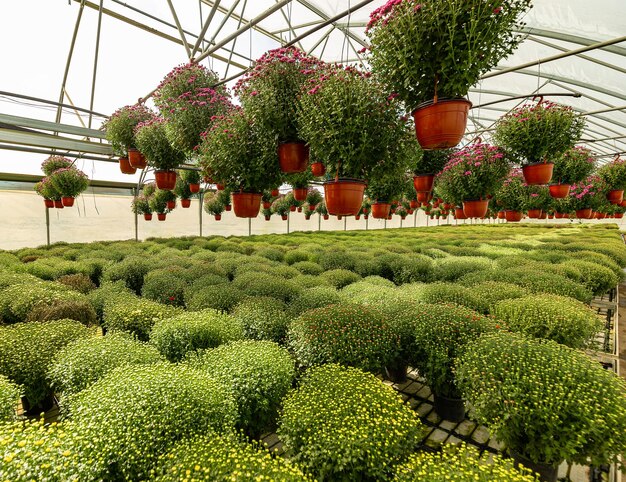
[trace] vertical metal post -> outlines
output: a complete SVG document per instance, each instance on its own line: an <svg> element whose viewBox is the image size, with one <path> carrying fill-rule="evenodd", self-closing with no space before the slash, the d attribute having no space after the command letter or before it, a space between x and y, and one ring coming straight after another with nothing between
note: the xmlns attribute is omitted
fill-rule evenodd
<svg viewBox="0 0 626 482"><path fill-rule="evenodd" d="M138 241L138 215L135 211L134 216L134 225L135 237L135 241ZM134 199L136 199L138 193L136 188L132 188Z"/></svg>
<svg viewBox="0 0 626 482"><path fill-rule="evenodd" d="M287 234L291 233L290 232L290 217L291 213L290 210L287 214Z"/></svg>
<svg viewBox="0 0 626 482"><path fill-rule="evenodd" d="M417 224L417 217L419 210L415 210L414 215L414 225L413 227L415 228Z"/></svg>
<svg viewBox="0 0 626 482"><path fill-rule="evenodd" d="M321 231L321 221L322 217L321 213L318 213L318 231Z"/></svg>
<svg viewBox="0 0 626 482"><path fill-rule="evenodd" d="M45 209L46 213L46 229L47 245L49 248L50 244L50 223L49 208L46 207Z"/></svg>
<svg viewBox="0 0 626 482"><path fill-rule="evenodd" d="M198 213L199 215L199 236L202 237L203 235L203 200L204 192L200 192L199 195L199 209Z"/></svg>
<svg viewBox="0 0 626 482"><path fill-rule="evenodd" d="M100 0L98 21L97 28L96 45L95 47L94 60L92 82L91 91L90 108L88 127L91 128L92 126L93 109L96 83L98 60L99 56L99 50L101 31L102 16L103 4L103 0Z"/></svg>
<svg viewBox="0 0 626 482"><path fill-rule="evenodd" d="M426 218L426 225L428 228L429 224L429 216L427 213Z"/></svg>
<svg viewBox="0 0 626 482"><path fill-rule="evenodd" d="M251 236L251 218L248 218L248 236Z"/></svg>
<svg viewBox="0 0 626 482"><path fill-rule="evenodd" d="M403 220L401 216L401 219L400 228L404 227L403 226Z"/></svg>
<svg viewBox="0 0 626 482"><path fill-rule="evenodd" d="M344 231L348 230L347 229L347 217L344 217Z"/></svg>
<svg viewBox="0 0 626 482"><path fill-rule="evenodd" d="M366 231L368 230L369 216L370 215L368 215L365 220L366 222Z"/></svg>
<svg viewBox="0 0 626 482"><path fill-rule="evenodd" d="M66 85L70 67L75 45L78 32L84 8L84 3L81 2L77 16L73 35L69 50L67 59L63 78L61 86L59 100L59 104L63 102L65 94L65 87ZM62 112L62 107L59 105L57 111L56 116L56 123L60 123Z"/></svg>
<svg viewBox="0 0 626 482"><path fill-rule="evenodd" d="M384 221L384 229L388 228L387 227L387 218L385 218Z"/></svg>

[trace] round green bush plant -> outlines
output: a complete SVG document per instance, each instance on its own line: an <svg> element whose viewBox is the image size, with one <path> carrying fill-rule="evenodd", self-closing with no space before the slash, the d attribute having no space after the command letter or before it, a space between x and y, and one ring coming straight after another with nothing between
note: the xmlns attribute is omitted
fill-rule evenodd
<svg viewBox="0 0 626 482"><path fill-rule="evenodd" d="M19 386L14 383L6 377L0 374L0 420L1 422L13 420L16 416L16 411L20 390Z"/></svg>
<svg viewBox="0 0 626 482"><path fill-rule="evenodd" d="M618 458L626 449L626 383L586 355L552 341L530 339L518 334L501 332L485 335L467 349L457 362L456 376L459 387L471 403L480 422L488 424L490 429L507 448L535 462L557 466L564 460L570 463L599 466L606 463L619 462Z"/></svg>
<svg viewBox="0 0 626 482"><path fill-rule="evenodd" d="M134 297L121 296L115 298L109 302L106 302L103 311L103 326L109 330L113 331L117 330L129 332L135 334L140 341L147 341L151 330L156 321L173 317L182 311L176 308L167 306L150 300Z"/></svg>
<svg viewBox="0 0 626 482"><path fill-rule="evenodd" d="M488 311L488 307L480 295L465 287L454 283L434 283L422 285L419 289L418 294L418 300L427 303L452 303L469 308L478 312L485 313Z"/></svg>
<svg viewBox="0 0 626 482"><path fill-rule="evenodd" d="M231 314L243 324L244 337L257 340L267 340L282 343L286 337L287 328L291 318L286 312L286 305L279 300L269 297L250 297L237 305Z"/></svg>
<svg viewBox="0 0 626 482"><path fill-rule="evenodd" d="M235 318L212 309L184 313L172 318L163 319L156 322L150 334L150 341L169 361L174 362L180 361L188 352L208 348L213 348L230 341L239 339L243 337L243 327L241 322Z"/></svg>
<svg viewBox="0 0 626 482"><path fill-rule="evenodd" d="M351 271L344 269L332 269L324 272L321 277L325 279L333 286L338 289L342 288L361 279L359 275Z"/></svg>
<svg viewBox="0 0 626 482"><path fill-rule="evenodd" d="M421 426L416 414L387 386L382 383L372 375L355 368L332 364L311 369L307 374L299 387L286 397L279 425L278 434L289 457L321 481L390 480L394 467L413 451L420 440Z"/></svg>
<svg viewBox="0 0 626 482"><path fill-rule="evenodd" d="M291 303L288 309L290 314L294 317L296 317L305 312L317 308L319 308L334 304L339 304L342 300L342 296L335 288L328 286L316 286L302 291Z"/></svg>
<svg viewBox="0 0 626 482"><path fill-rule="evenodd" d="M80 299L76 300L55 300L50 303L40 302L35 305L29 312L25 321L30 322L42 322L63 319L70 319L78 321L87 326L93 325L97 323L97 316L92 304L86 299Z"/></svg>
<svg viewBox="0 0 626 482"><path fill-rule="evenodd" d="M117 368L70 400L69 409L70 416L87 442L87 446L81 450L89 456L98 479L117 480L145 480L160 455L168 451L178 440L209 431L228 432L233 430L237 415L235 403L227 387L197 370L178 365L154 364L138 366L126 366Z"/></svg>
<svg viewBox="0 0 626 482"><path fill-rule="evenodd" d="M83 390L100 379L113 369L126 364L130 365L149 364L164 360L156 349L148 344L137 341L125 332L109 333L102 337L91 337L79 339L69 344L56 353L47 372L47 377L53 389L64 396L72 395Z"/></svg>
<svg viewBox="0 0 626 482"><path fill-rule="evenodd" d="M142 289L142 296L151 300L159 302L164 304L176 306L184 306L184 293L188 283L178 275L168 270L164 269L149 272L144 278Z"/></svg>
<svg viewBox="0 0 626 482"><path fill-rule="evenodd" d="M262 273L249 272L241 275L235 278L232 283L232 287L239 290L249 296L269 296L288 303L291 299L295 298L300 291L299 287L289 280L277 278L268 274Z"/></svg>
<svg viewBox="0 0 626 482"><path fill-rule="evenodd" d="M205 286L198 290L188 289L185 294L185 301L188 310L195 311L203 310L209 308L224 312L230 312L239 303L246 299L247 295L229 283L216 284L218 285Z"/></svg>
<svg viewBox="0 0 626 482"><path fill-rule="evenodd" d="M298 360L305 366L309 366L327 363L338 363L376 372L382 369L392 357L394 348L399 342L397 334L393 332L383 314L373 307L348 304L338 304L315 309L304 313L290 324L288 335L289 344L296 354Z"/></svg>
<svg viewBox="0 0 626 482"><path fill-rule="evenodd" d="M592 339L603 327L603 322L595 312L586 305L570 298L547 294L536 295L501 301L495 304L492 313L495 317L505 322L507 328L514 332L519 332L532 337L552 340L564 345L574 348L582 348L587 347Z"/></svg>
<svg viewBox="0 0 626 482"><path fill-rule="evenodd" d="M510 299L521 298L528 295L529 291L522 287L514 284L496 281L487 281L473 285L470 288L475 295L480 298L490 313L495 304L500 301Z"/></svg>
<svg viewBox="0 0 626 482"><path fill-rule="evenodd" d="M238 425L254 438L273 428L282 399L291 388L295 373L294 362L287 350L270 341L242 340L233 342L199 353L196 357L189 357L189 363L194 367L205 372L233 390L238 408Z"/></svg>

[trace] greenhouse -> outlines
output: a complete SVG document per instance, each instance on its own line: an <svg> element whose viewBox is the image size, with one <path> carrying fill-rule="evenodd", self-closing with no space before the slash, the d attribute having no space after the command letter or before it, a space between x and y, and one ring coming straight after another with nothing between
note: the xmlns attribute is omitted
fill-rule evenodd
<svg viewBox="0 0 626 482"><path fill-rule="evenodd" d="M0 199L4 207L0 246L0 481L468 481L620 482L626 469L626 333L621 290L626 289L626 10L621 0L603 0L594 6L580 0L67 0L26 0L0 5L3 74L0 78Z"/></svg>

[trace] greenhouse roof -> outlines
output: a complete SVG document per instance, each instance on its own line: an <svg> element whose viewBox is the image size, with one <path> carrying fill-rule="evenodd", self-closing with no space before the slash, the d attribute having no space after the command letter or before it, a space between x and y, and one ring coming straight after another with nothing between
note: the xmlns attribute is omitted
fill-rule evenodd
<svg viewBox="0 0 626 482"><path fill-rule="evenodd" d="M72 156L81 155L84 170L93 178L115 180L133 179L120 174L116 165L103 162L112 156L99 131L104 114L148 96L171 67L194 57L215 70L229 85L267 50L291 43L328 62L360 62L359 50L368 43L364 31L370 12L385 2L381 0L166 0L113 0L79 1L24 0L20 2L2 2L0 17L8 19L0 34L3 46L2 61L3 73L0 94L0 173L37 174L44 156L53 147ZM525 39L519 48L469 91L473 106L465 138L488 137L493 122L506 112L535 94L553 96L587 117L587 126L581 142L594 150L602 163L626 151L626 11L622 0L602 0L592 7L584 0L534 0L534 8L526 15Z"/></svg>

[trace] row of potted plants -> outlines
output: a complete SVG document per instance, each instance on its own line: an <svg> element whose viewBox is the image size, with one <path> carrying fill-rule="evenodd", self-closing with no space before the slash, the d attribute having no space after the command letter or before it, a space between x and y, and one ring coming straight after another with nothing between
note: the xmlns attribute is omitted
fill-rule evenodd
<svg viewBox="0 0 626 482"><path fill-rule="evenodd" d="M89 182L85 173L74 166L74 162L62 156L54 155L49 157L43 162L42 167L45 177L39 182L35 184L34 189L39 195L43 197L46 208L53 208L73 207L75 198L87 189Z"/></svg>

